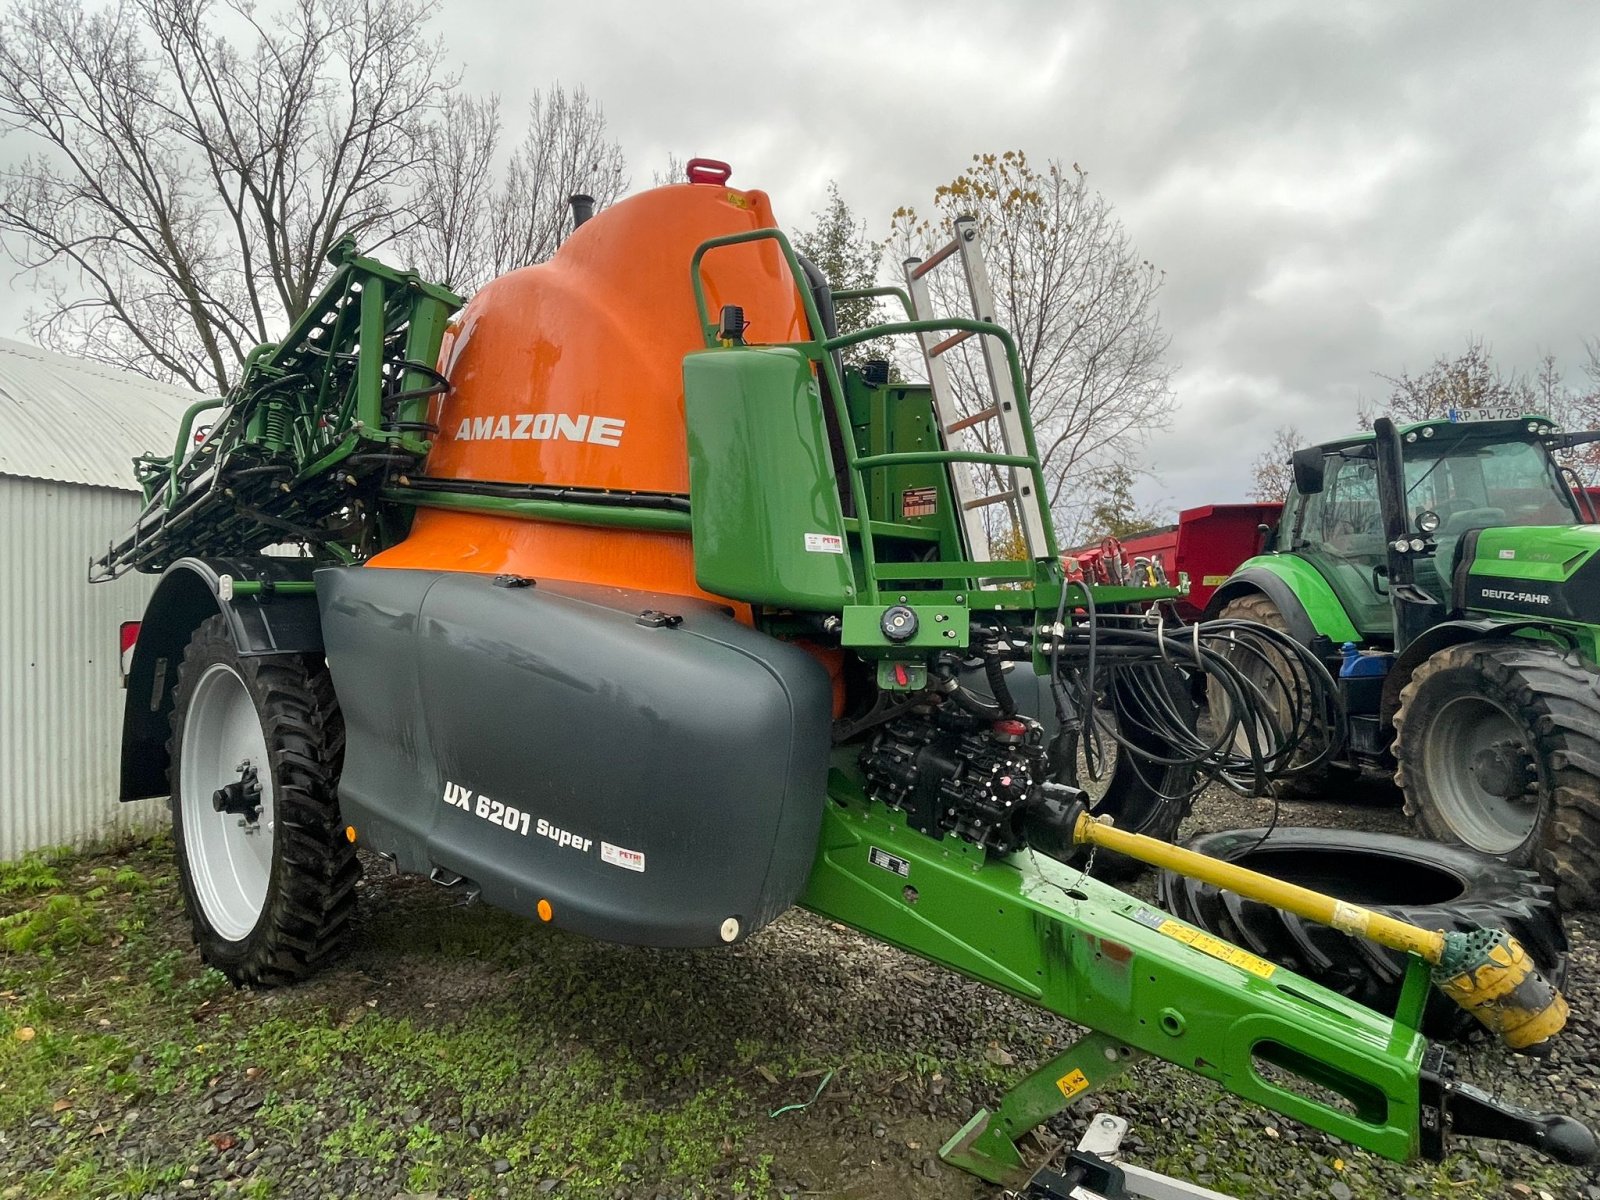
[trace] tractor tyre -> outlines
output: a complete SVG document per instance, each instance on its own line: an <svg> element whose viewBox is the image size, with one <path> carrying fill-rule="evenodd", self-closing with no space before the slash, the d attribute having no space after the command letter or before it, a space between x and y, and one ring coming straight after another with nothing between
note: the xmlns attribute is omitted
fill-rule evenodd
<svg viewBox="0 0 1600 1200"><path fill-rule="evenodd" d="M1282 827L1262 841L1263 829L1233 830L1203 835L1188 844L1195 851L1356 903L1428 930L1450 931L1495 928L1510 931L1557 988L1565 981L1568 945L1551 887L1541 884L1535 874L1465 848L1410 838L1345 830ZM1193 879L1163 871L1160 880L1160 902L1175 916L1385 1014L1394 1014L1409 956ZM1425 1008L1422 1032L1431 1038L1460 1040L1483 1028L1472 1016L1434 989Z"/></svg>
<svg viewBox="0 0 1600 1200"><path fill-rule="evenodd" d="M1119 746L1102 791L1095 795L1095 785L1090 785L1089 809L1095 816L1109 816L1118 828L1169 842L1175 841L1182 821L1189 815L1193 800L1195 770L1191 767L1157 764L1142 760ZM1117 706L1135 718L1118 730L1132 742L1158 754L1166 749L1151 729L1144 728L1138 717L1141 700L1130 676L1124 674L1110 683ZM1093 876L1112 883L1134 878L1146 868L1141 861L1098 848L1085 859ZM1172 707L1193 722L1194 705L1181 674L1163 667L1146 667L1146 683L1164 690Z"/></svg>
<svg viewBox="0 0 1600 1200"><path fill-rule="evenodd" d="M1401 693L1394 749L1406 812L1429 837L1459 843L1535 870L1556 888L1557 899L1568 909L1600 907L1600 672L1539 643L1500 639L1446 647L1418 666Z"/></svg>
<svg viewBox="0 0 1600 1200"><path fill-rule="evenodd" d="M320 654L240 657L221 615L200 624L185 650L175 691L170 750L171 811L183 898L202 959L240 986L277 986L305 978L339 948L353 911L360 867L339 815L336 791L344 746L344 726L327 669Z"/></svg>
<svg viewBox="0 0 1600 1200"><path fill-rule="evenodd" d="M1253 621L1288 636L1290 631L1287 621L1273 600L1261 593L1251 593L1228 601L1218 613L1217 620ZM1276 786L1280 795L1301 799L1318 799L1327 794L1335 769L1331 764L1325 763L1314 769L1303 769L1278 781ZM1269 683L1265 666L1254 659L1240 664L1247 677L1265 692L1274 709L1273 716L1281 725L1289 719L1288 707L1292 699L1282 688ZM1208 690L1207 700L1210 718L1214 727L1226 720L1226 695L1213 684ZM1314 733L1303 744L1303 752L1295 754L1296 760L1309 760L1322 751L1324 744ZM1277 670L1287 673L1296 668L1286 661L1279 661ZM1246 752L1241 733L1239 751Z"/></svg>

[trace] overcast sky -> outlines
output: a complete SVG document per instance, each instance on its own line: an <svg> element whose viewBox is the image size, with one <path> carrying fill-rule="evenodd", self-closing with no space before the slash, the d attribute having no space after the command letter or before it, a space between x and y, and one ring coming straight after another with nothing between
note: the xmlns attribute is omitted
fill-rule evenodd
<svg viewBox="0 0 1600 1200"><path fill-rule="evenodd" d="M1600 5L1254 3L743 3L525 4L447 0L438 27L473 90L500 92L511 137L531 90L552 81L584 85L603 106L640 185L674 153L729 159L736 185L767 190L784 225L809 226L830 178L878 236L899 203L927 205L934 187L958 174L973 152L1012 148L1080 164L1115 207L1139 251L1167 273L1159 307L1172 344L1178 417L1146 447L1144 498L1173 506L1244 497L1251 460L1281 423L1318 438L1350 428L1358 402L1385 394L1375 371L1419 370L1478 334L1506 366L1528 369L1548 349L1576 377L1586 337L1600 336L1600 237ZM0 322L16 332L23 305L15 295L0 303Z"/></svg>

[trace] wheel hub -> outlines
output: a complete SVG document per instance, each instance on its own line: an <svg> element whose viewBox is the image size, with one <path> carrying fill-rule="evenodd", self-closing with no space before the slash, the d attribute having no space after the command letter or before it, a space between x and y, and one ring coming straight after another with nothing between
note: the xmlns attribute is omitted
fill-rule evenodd
<svg viewBox="0 0 1600 1200"><path fill-rule="evenodd" d="M218 813L241 816L247 824L255 825L259 820L261 811L262 791L257 771L253 764L246 760L237 766L240 778L215 790L212 795L212 807Z"/></svg>
<svg viewBox="0 0 1600 1200"><path fill-rule="evenodd" d="M1506 739L1481 748L1474 754L1470 768L1479 785L1489 794L1510 800L1517 800L1528 796L1534 780L1533 764L1530 756L1519 741Z"/></svg>

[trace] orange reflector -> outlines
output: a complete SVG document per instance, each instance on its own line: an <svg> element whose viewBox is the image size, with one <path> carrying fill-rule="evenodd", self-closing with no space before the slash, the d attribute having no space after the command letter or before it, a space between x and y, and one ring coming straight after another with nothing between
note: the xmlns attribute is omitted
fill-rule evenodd
<svg viewBox="0 0 1600 1200"><path fill-rule="evenodd" d="M348 842L355 843L357 839L357 832L354 826L347 826L345 833Z"/></svg>
<svg viewBox="0 0 1600 1200"><path fill-rule="evenodd" d="M551 921L553 917L553 909L547 899L539 899L537 906L537 913L541 920L547 922Z"/></svg>

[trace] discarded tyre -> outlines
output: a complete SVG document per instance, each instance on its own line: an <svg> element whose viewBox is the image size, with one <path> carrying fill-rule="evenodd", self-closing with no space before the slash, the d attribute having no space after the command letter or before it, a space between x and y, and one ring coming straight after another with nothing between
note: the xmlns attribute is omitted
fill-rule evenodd
<svg viewBox="0 0 1600 1200"><path fill-rule="evenodd" d="M1535 873L1461 847L1396 836L1311 828L1278 828L1262 843L1262 829L1232 830L1200 836L1189 843L1190 849L1377 910L1426 929L1448 931L1487 927L1505 929L1518 939L1550 980L1560 987L1566 974L1567 941L1551 888L1540 883ZM1404 955L1256 901L1163 870L1160 881L1161 902L1174 915L1333 990L1385 1013L1394 1012L1406 964ZM1423 1033L1437 1039L1461 1039L1480 1028L1470 1016L1435 991L1424 1014Z"/></svg>

